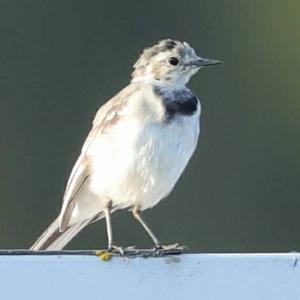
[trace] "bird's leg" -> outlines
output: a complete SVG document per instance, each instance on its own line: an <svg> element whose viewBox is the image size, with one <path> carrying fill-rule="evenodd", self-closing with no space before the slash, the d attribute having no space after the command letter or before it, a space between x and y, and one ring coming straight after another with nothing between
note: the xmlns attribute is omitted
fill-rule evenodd
<svg viewBox="0 0 300 300"><path fill-rule="evenodd" d="M166 253L175 252L173 251L180 253L184 250L188 249L187 248L186 246L181 246L177 243L169 245L162 245L158 239L146 223L142 218L140 212L139 207L135 207L132 211L134 218L140 223L151 238L153 241L155 245L154 252L158 255Z"/></svg>
<svg viewBox="0 0 300 300"><path fill-rule="evenodd" d="M162 247L161 243L146 223L142 218L140 214L140 212L139 207L134 207L132 211L132 213L135 219L142 225L144 229L151 238L155 245L156 250L157 249L161 249Z"/></svg>
<svg viewBox="0 0 300 300"><path fill-rule="evenodd" d="M108 251L110 252L115 251L121 255L124 256L124 251L122 247L117 247L119 246L114 245L113 240L113 233L111 223L111 201L104 209L106 224L107 233L108 243Z"/></svg>

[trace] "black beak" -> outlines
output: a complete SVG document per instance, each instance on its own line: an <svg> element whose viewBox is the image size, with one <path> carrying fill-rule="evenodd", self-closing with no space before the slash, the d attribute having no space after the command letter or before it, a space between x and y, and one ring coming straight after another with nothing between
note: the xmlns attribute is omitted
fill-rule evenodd
<svg viewBox="0 0 300 300"><path fill-rule="evenodd" d="M189 65L197 67L211 66L219 64L221 64L224 62L214 59L204 58L200 58L198 59L189 63L191 64Z"/></svg>

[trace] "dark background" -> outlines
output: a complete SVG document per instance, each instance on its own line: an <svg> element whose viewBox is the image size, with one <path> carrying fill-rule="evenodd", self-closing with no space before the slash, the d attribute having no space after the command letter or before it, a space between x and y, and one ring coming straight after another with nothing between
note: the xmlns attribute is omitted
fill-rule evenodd
<svg viewBox="0 0 300 300"><path fill-rule="evenodd" d="M163 242L179 241L198 251L281 251L300 250L299 128L300 104L299 98L300 34L299 1L237 1L170 1L79 1L1 0L0 6L0 248L28 248L58 213L67 179L90 127L95 113L100 106L129 82L132 65L144 47L151 45L160 39L170 37L188 41L201 55L224 60L224 65L202 71L192 79L190 86L202 100L203 109L201 137L199 147L183 177L170 196L153 209L145 212L146 218ZM116 241L122 245L151 246L149 239L127 212L118 212L112 216ZM106 246L104 221L86 228L71 244L68 248L102 248Z"/></svg>

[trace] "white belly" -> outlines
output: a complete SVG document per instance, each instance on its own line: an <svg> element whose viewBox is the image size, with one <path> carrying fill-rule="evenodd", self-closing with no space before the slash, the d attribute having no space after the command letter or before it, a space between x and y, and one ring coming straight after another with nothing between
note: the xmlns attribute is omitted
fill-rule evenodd
<svg viewBox="0 0 300 300"><path fill-rule="evenodd" d="M156 204L171 191L187 164L196 147L199 134L199 112L193 116L187 117L179 117L168 123L150 123L142 128L136 123L128 123L127 126L122 126L122 132L119 132L112 140L99 142L99 148L95 146L94 155L92 167L91 188L93 192L97 194L100 199L110 199L115 207L124 208L138 205L142 209L150 208Z"/></svg>
<svg viewBox="0 0 300 300"><path fill-rule="evenodd" d="M163 198L169 194L178 180L185 168L195 149L197 143L199 132L199 121L193 118L186 118L180 122L176 121L166 126L165 125L161 128L150 129L149 136L153 137L144 145L144 151L140 155L138 166L138 171L141 175L143 189L140 194L141 198L136 199L137 204L143 209L149 208L155 205Z"/></svg>

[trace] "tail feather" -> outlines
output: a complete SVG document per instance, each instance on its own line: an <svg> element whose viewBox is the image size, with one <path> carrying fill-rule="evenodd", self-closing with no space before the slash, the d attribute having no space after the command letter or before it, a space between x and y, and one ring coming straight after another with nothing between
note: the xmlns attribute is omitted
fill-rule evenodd
<svg viewBox="0 0 300 300"><path fill-rule="evenodd" d="M59 218L56 218L51 224L38 239L31 247L30 249L35 251L40 250L61 250L69 242L74 238L77 233L90 223L91 219L88 219L73 225L62 232L59 231Z"/></svg>

